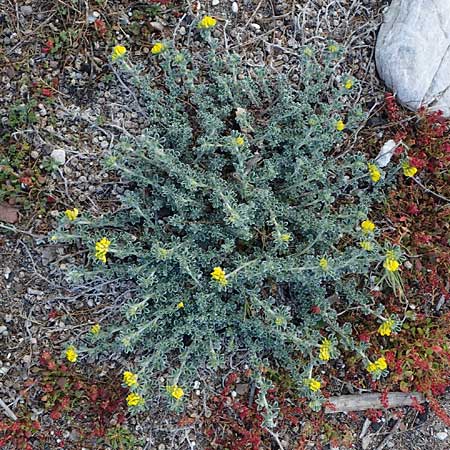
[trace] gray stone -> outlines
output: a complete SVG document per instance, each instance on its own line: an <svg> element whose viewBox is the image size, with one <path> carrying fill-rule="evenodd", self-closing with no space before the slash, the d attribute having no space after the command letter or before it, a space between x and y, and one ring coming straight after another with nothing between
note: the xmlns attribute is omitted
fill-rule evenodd
<svg viewBox="0 0 450 450"><path fill-rule="evenodd" d="M21 12L23 16L28 16L32 14L33 13L33 9L32 6L26 5L22 6L21 5L20 12Z"/></svg>
<svg viewBox="0 0 450 450"><path fill-rule="evenodd" d="M445 116L450 117L450 0L393 0L385 15L384 20L379 32L376 45L375 56L379 74L389 88L395 92L399 101L409 108L415 110L422 105L434 110L442 110Z"/></svg>
<svg viewBox="0 0 450 450"><path fill-rule="evenodd" d="M446 432L440 432L436 433L436 438L442 441L446 440L448 436L448 433Z"/></svg>
<svg viewBox="0 0 450 450"><path fill-rule="evenodd" d="M66 158L66 154L65 150L61 149L55 149L57 150L53 150L50 156L53 159L58 163L62 165L63 164L65 164Z"/></svg>

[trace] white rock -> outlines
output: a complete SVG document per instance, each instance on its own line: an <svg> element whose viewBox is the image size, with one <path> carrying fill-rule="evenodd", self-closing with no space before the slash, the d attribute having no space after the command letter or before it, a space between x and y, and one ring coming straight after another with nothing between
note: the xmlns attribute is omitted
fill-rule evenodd
<svg viewBox="0 0 450 450"><path fill-rule="evenodd" d="M212 0L212 6L216 6L220 4L220 0Z"/></svg>
<svg viewBox="0 0 450 450"><path fill-rule="evenodd" d="M33 9L32 6L26 5L22 6L21 5L20 11L24 16L28 16L32 14L33 13Z"/></svg>
<svg viewBox="0 0 450 450"><path fill-rule="evenodd" d="M397 145L394 140L388 140L382 147L380 151L375 160L376 164L381 168L382 168L386 167L389 163L394 153L397 146Z"/></svg>
<svg viewBox="0 0 450 450"><path fill-rule="evenodd" d="M448 437L448 433L446 432L439 432L435 434L436 438L442 441L446 440Z"/></svg>
<svg viewBox="0 0 450 450"><path fill-rule="evenodd" d="M238 4L237 2L233 2L232 5L232 12L235 14L239 13L238 12L238 8L239 10Z"/></svg>
<svg viewBox="0 0 450 450"><path fill-rule="evenodd" d="M150 26L154 29L160 32L163 32L164 30L164 25L161 23L156 21L152 21L151 23L150 21Z"/></svg>
<svg viewBox="0 0 450 450"><path fill-rule="evenodd" d="M57 149L52 151L51 155L50 155L52 159L59 164L65 164L66 158L66 154L65 150L61 149Z"/></svg>
<svg viewBox="0 0 450 450"><path fill-rule="evenodd" d="M416 109L420 106L427 106L434 110L441 109L446 116L450 116L450 0L393 0L385 15L384 20L378 35L375 54L378 71L387 86L395 92L399 101L411 109Z"/></svg>

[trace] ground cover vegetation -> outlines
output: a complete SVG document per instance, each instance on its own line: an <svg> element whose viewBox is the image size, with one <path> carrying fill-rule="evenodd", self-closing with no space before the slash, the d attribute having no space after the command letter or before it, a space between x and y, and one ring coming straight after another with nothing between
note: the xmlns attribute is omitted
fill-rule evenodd
<svg viewBox="0 0 450 450"><path fill-rule="evenodd" d="M50 419L41 421L24 405L17 421L0 421L0 443L8 449L74 445L114 448L137 448L141 443L128 428L128 412L145 412L153 397L161 394L180 416L178 427L189 427L197 420L184 413L196 391L202 367L221 374L231 356L249 368L235 371L224 378L223 389L208 399L201 427L205 448L274 448L280 436L295 435L288 448L305 448L306 444L351 446L357 438L353 424L367 417L377 426L386 412L388 391L420 391L429 403L413 405L420 419L430 407L448 426L450 419L438 400L450 387L448 314L450 253L449 188L450 144L447 121L437 112L408 113L397 106L393 95L386 94L384 138L392 138L397 145L391 164L381 169L376 158L381 142L368 138L359 151L346 152L348 137L367 119L348 95L359 84L352 76L335 77L335 65L344 50L332 41L320 50L309 46L300 50L301 81L297 86L262 69L249 69L238 55L226 53L210 35L216 20L206 16L196 24L206 43L200 58L163 40L151 44L152 69L146 75L134 61L132 48L119 45L112 50L113 66L134 85L148 123L138 138L126 134L103 163L128 186L118 210L97 217L73 203L50 239L87 256L68 273L72 281L133 282L134 297L121 305L121 315L114 324L89 325L80 339L69 343L61 356L43 352L38 373L20 391L26 402L38 401ZM44 199L46 175L56 167L29 159L27 143L10 134L34 125L35 100L12 108L3 142L0 200L31 208L37 199ZM322 412L328 397L345 386L350 392L379 391L385 409L350 415L347 420L335 421ZM91 23L85 34L56 36L44 44L44 53L57 54L74 39L83 42L90 33L97 33L106 47L113 36L109 24L100 18ZM83 372L83 364L94 356L120 358L124 369L107 383ZM58 87L48 84L38 95L48 103ZM249 391L236 399L239 383L248 383ZM406 414L399 408L396 418Z"/></svg>
<svg viewBox="0 0 450 450"><path fill-rule="evenodd" d="M402 294L398 271L403 259L400 247L381 241L369 207L382 199L384 189L394 178L367 160L363 154L344 154L332 158L331 153L342 140L347 130L353 130L364 117L357 107L348 110L343 101L355 82L349 77L332 82L333 65L342 50L331 42L319 59L314 50L307 47L300 56L303 69L301 86L293 87L284 77L275 77L263 70L246 72L237 55L221 55L209 31L216 24L213 18L205 17L197 24L208 46L201 61L192 59L187 51L179 51L160 41L152 49L159 71L143 77L127 58L125 46L115 46L112 57L131 78L141 95L149 117L147 129L137 138L125 137L106 162L131 184L118 211L95 219L74 209L67 211L60 227L53 235L52 240L85 246L89 254L87 267L74 267L69 276L74 280L111 279L134 280L137 291L132 301L122 305L125 321L99 333L95 348L82 347L79 352L139 352L135 365L124 374L124 381L131 390L127 404L141 408L152 392L166 391L173 407L179 408L198 374L197 367L219 368L230 354L242 351L255 373L275 364L289 371L298 393L309 397L311 409L319 410L324 401L318 369L343 352L353 351L360 365L376 380L388 373L385 357L367 353L368 345L352 339L352 324L337 320L339 310L358 308L376 317L385 335L398 328L397 315L384 316L382 304L375 304L368 290L390 284L397 296ZM265 415L265 425L272 426L277 415L277 406L269 403L266 394L271 385L269 378L257 375L259 405ZM170 383L162 387L157 380L160 373L168 373ZM71 347L66 355L74 363L79 353ZM158 85L151 81L158 74Z"/></svg>

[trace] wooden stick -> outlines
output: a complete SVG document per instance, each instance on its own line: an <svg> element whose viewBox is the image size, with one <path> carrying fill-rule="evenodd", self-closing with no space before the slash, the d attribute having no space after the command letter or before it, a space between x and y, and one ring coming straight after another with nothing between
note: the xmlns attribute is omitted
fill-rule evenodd
<svg viewBox="0 0 450 450"><path fill-rule="evenodd" d="M0 400L0 407L2 407L4 409L5 413L11 420L16 421L18 420L17 416L14 413L5 402L1 399Z"/></svg>
<svg viewBox="0 0 450 450"><path fill-rule="evenodd" d="M327 402L332 404L325 408L325 413L334 413L354 411L360 411L370 409L385 409L381 401L381 394L367 393L369 394L346 395L335 397L330 397ZM421 393L415 392L410 393L394 392L387 395L388 404L388 408L392 408L406 406L411 406L416 401L419 403L425 403L425 398Z"/></svg>
<svg viewBox="0 0 450 450"><path fill-rule="evenodd" d="M383 450L384 448L393 436L398 430L401 424L402 420L403 419L398 419L397 421L389 433L383 440L380 444L376 449L377 450Z"/></svg>

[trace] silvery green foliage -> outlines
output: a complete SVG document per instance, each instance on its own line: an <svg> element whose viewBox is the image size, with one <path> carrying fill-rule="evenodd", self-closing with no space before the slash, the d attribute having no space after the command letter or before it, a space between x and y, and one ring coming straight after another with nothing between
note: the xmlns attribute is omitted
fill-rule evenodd
<svg viewBox="0 0 450 450"><path fill-rule="evenodd" d="M362 118L357 109L345 112L342 100L347 91L332 81L334 59L330 53L321 64L306 55L300 55L301 83L293 86L285 77L248 69L236 55L221 56L210 50L202 62L195 61L187 54L168 49L158 56L160 74L139 75L129 64L124 65L138 88L150 118L147 127L138 138L125 137L106 161L130 185L119 210L97 219L76 219L70 234L60 229L60 238L80 242L91 252L91 268L75 269L72 274L79 279L115 279L135 283L136 293L123 307L124 321L99 338L99 350L136 355L133 371L139 374L139 391L146 399L154 392L165 388L158 382L161 372L167 375L170 383L180 385L188 393L201 368L218 369L236 352L256 368L264 362L289 370L301 393L309 395L314 405L320 404L322 394L309 392L303 380L318 375L312 370L320 364L317 348L325 335L334 342L333 357L338 357L340 348L363 352L365 348L351 339L352 326L338 322L337 312L359 305L365 307L371 302L363 287L373 263L382 261L382 248L376 245L371 253L359 247L362 236L359 223L368 217L370 205L381 196L382 181L375 185L370 180L364 155L336 150L347 132L336 131L336 121L343 119L351 131ZM95 242L106 235L112 242L106 265L93 259ZM211 279L212 269L219 266L227 273L226 287ZM328 261L326 270L318 264L323 257Z"/></svg>

